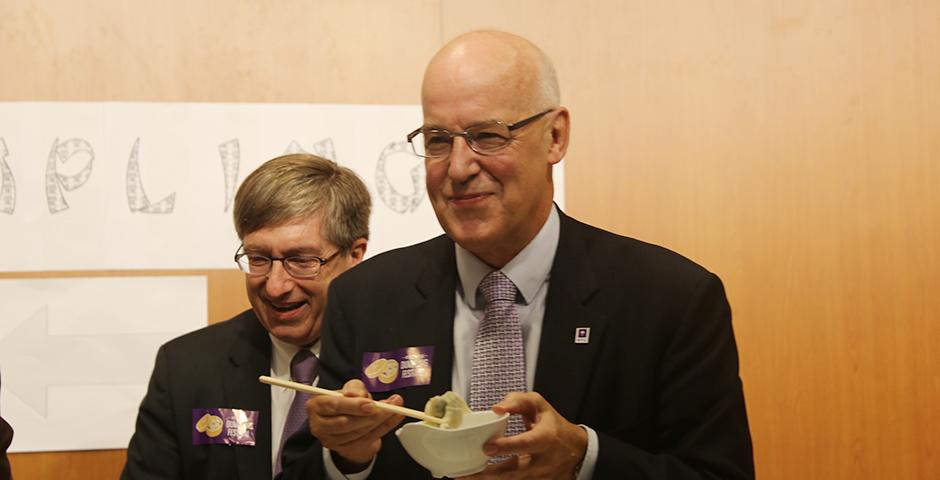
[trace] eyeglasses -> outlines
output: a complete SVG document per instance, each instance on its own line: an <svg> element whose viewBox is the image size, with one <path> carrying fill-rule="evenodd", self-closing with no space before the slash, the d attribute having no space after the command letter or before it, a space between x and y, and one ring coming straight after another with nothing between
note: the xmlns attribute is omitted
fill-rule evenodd
<svg viewBox="0 0 940 480"><path fill-rule="evenodd" d="M420 127L407 135L407 139L416 155L433 160L440 160L449 156L455 137L463 137L472 150L481 155L492 155L509 145L512 140L511 132L523 127L537 120L556 109L551 108L514 123L508 124L497 121L489 122L470 127L465 132L452 132L445 129L441 129Z"/></svg>
<svg viewBox="0 0 940 480"><path fill-rule="evenodd" d="M280 261L284 269L291 277L302 279L308 279L316 277L320 272L322 267L342 252L341 248L325 259L317 256L301 255L286 257L270 257L258 254L243 252L243 244L236 252L234 259L240 270L250 276L258 276L267 275L271 270L274 261Z"/></svg>

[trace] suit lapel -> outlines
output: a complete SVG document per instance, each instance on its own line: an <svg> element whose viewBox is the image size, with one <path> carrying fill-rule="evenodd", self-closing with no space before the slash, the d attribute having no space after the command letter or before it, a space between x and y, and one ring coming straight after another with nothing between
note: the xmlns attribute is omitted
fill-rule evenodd
<svg viewBox="0 0 940 480"><path fill-rule="evenodd" d="M453 361L453 323L455 306L456 276L455 252L453 242L445 236L440 236L415 249L415 256L412 260L414 276L411 281L394 290L402 296L396 304L404 311L393 313L402 320L386 332L388 339L383 339L382 344L392 348L428 345L434 345L431 381L428 385L403 388L393 392L402 395L407 407L422 410L430 397L451 389ZM374 473L373 477L385 477L391 471L397 472L397 478L429 478L428 472L410 459L394 433L388 433L383 440L383 453L378 456L374 472L387 472L383 475Z"/></svg>
<svg viewBox="0 0 940 480"><path fill-rule="evenodd" d="M592 311L587 305L589 299L599 291L599 284L591 263L580 224L559 212L561 221L559 243L550 277L534 384L534 389L545 397L554 408L565 417L574 422L580 416L581 404L589 384L591 372L596 370L596 362L607 324L607 318L601 313ZM586 327L590 329L589 343L575 343L576 328Z"/></svg>
<svg viewBox="0 0 940 480"><path fill-rule="evenodd" d="M451 389L454 350L453 343L453 321L455 313L456 268L454 243L448 238L444 235L432 241L422 269L415 282L415 286L418 297L413 319L413 326L408 329L412 332L430 332L428 340L435 348L431 382L426 390L430 394L418 399L420 403L417 408L423 409L424 403L432 394L438 394Z"/></svg>
<svg viewBox="0 0 940 480"><path fill-rule="evenodd" d="M229 355L229 362L223 373L224 397L228 407L260 411L256 427L256 443L255 447L233 446L240 479L270 478L272 473L270 465L272 448L271 431L271 407L269 387L260 384L257 379L259 375L269 375L270 368L271 344L267 333L252 311L241 314L242 327L233 342Z"/></svg>

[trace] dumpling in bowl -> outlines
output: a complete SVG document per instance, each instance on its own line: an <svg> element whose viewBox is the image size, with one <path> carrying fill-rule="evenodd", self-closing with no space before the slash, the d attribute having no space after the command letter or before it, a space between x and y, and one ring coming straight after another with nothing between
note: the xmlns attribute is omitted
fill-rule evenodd
<svg viewBox="0 0 940 480"><path fill-rule="evenodd" d="M440 427L446 429L453 429L459 427L463 419L464 414L471 413L471 411L465 400L452 391L448 391L442 395L432 397L426 404L425 409L426 414L444 419ZM426 424L435 425L434 423L425 421Z"/></svg>

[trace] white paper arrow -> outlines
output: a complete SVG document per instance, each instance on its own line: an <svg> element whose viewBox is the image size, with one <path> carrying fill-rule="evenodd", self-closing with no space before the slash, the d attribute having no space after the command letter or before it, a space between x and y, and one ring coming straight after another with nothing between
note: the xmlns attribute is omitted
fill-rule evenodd
<svg viewBox="0 0 940 480"><path fill-rule="evenodd" d="M147 384L147 376L142 377L140 372L148 372L152 367L154 355L141 355L140 352L155 352L160 345L177 334L172 333L120 334L49 335L48 307L44 305L0 340L0 366L3 370L3 388L20 399L45 419L48 415L48 389L52 386L93 386ZM55 362L49 359L62 359Z"/></svg>

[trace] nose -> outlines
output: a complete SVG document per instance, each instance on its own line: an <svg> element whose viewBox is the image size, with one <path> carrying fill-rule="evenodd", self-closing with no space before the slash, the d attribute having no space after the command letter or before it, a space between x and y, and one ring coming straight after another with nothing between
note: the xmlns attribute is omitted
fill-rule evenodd
<svg viewBox="0 0 940 480"><path fill-rule="evenodd" d="M288 274L281 261L274 261L271 266L271 270L267 275L265 281L265 291L269 298L277 298L289 293L293 289L295 285L293 277Z"/></svg>
<svg viewBox="0 0 940 480"><path fill-rule="evenodd" d="M449 156L448 175L452 181L459 183L463 183L477 174L480 170L480 166L478 162L478 154L472 150L467 142L465 137L454 138L453 146Z"/></svg>

